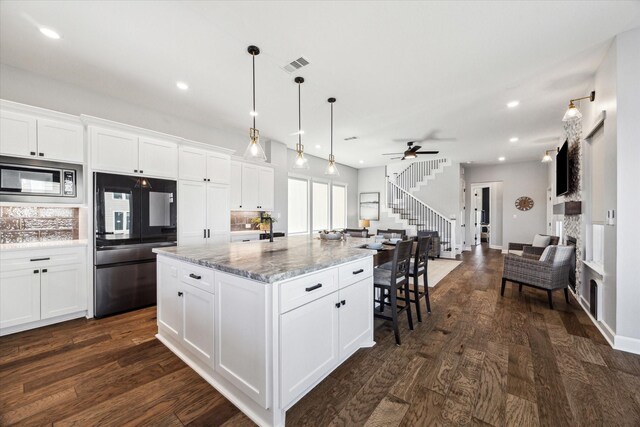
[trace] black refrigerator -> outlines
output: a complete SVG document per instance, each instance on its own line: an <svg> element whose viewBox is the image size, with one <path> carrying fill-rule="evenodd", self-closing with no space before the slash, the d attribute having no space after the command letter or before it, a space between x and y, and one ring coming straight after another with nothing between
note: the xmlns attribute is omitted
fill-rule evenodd
<svg viewBox="0 0 640 427"><path fill-rule="evenodd" d="M156 304L156 256L151 250L156 247L175 246L177 242L177 185L175 181L135 176L130 176L102 173L94 173L94 222L95 226L94 277L94 304L96 317L102 317Z"/></svg>

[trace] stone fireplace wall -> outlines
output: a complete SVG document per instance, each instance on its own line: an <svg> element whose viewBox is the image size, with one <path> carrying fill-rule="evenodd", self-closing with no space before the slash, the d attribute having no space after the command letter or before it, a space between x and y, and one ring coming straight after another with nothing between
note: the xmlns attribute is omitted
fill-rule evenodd
<svg viewBox="0 0 640 427"><path fill-rule="evenodd" d="M577 119L564 122L564 130L569 146L569 164L571 180L569 184L569 193L563 197L565 201L583 201L582 192L583 187L582 158L582 119ZM564 236L571 236L576 238L576 292L580 293L582 288L582 281L584 241L584 237L583 215L563 215L563 228ZM584 204L581 210L585 210Z"/></svg>

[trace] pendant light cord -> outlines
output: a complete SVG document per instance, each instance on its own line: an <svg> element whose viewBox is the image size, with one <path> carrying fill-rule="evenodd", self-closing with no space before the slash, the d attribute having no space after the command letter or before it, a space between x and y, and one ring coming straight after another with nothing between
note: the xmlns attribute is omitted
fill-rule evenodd
<svg viewBox="0 0 640 427"><path fill-rule="evenodd" d="M255 54L252 54L252 75L253 77L252 82L252 86L253 108L253 127L255 130L256 124L256 103L255 98L256 100L255 93Z"/></svg>
<svg viewBox="0 0 640 427"><path fill-rule="evenodd" d="M333 103L331 103L331 129L330 148L330 153L332 157L333 155Z"/></svg>
<svg viewBox="0 0 640 427"><path fill-rule="evenodd" d="M299 124L298 137L299 141L298 143L301 147L301 83L298 83L298 95L299 111L298 118Z"/></svg>

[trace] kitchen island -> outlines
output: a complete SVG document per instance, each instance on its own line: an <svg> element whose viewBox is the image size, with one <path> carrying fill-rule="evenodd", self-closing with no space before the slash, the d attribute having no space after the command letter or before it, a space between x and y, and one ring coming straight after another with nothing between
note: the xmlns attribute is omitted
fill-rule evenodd
<svg viewBox="0 0 640 427"><path fill-rule="evenodd" d="M284 426L286 411L338 366L360 348L373 346L373 251L359 248L365 239L350 239L346 241L321 241L316 237L301 236L261 242L171 247L154 249L157 254L158 312L158 339L255 422L267 426Z"/></svg>

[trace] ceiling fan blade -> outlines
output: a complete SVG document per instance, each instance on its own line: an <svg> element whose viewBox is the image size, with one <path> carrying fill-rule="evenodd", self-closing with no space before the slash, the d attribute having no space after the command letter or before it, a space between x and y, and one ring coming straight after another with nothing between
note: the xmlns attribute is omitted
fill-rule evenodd
<svg viewBox="0 0 640 427"><path fill-rule="evenodd" d="M384 153L381 155L396 155L403 154L403 152L399 152L395 153Z"/></svg>
<svg viewBox="0 0 640 427"><path fill-rule="evenodd" d="M409 149L408 151L415 152L416 152L422 147L418 145L419 146L414 146Z"/></svg>
<svg viewBox="0 0 640 427"><path fill-rule="evenodd" d="M400 159L404 160L404 157L396 157L394 158L390 158L390 160L395 160Z"/></svg>
<svg viewBox="0 0 640 427"><path fill-rule="evenodd" d="M418 154L437 154L440 152L438 151L418 151L414 153Z"/></svg>

